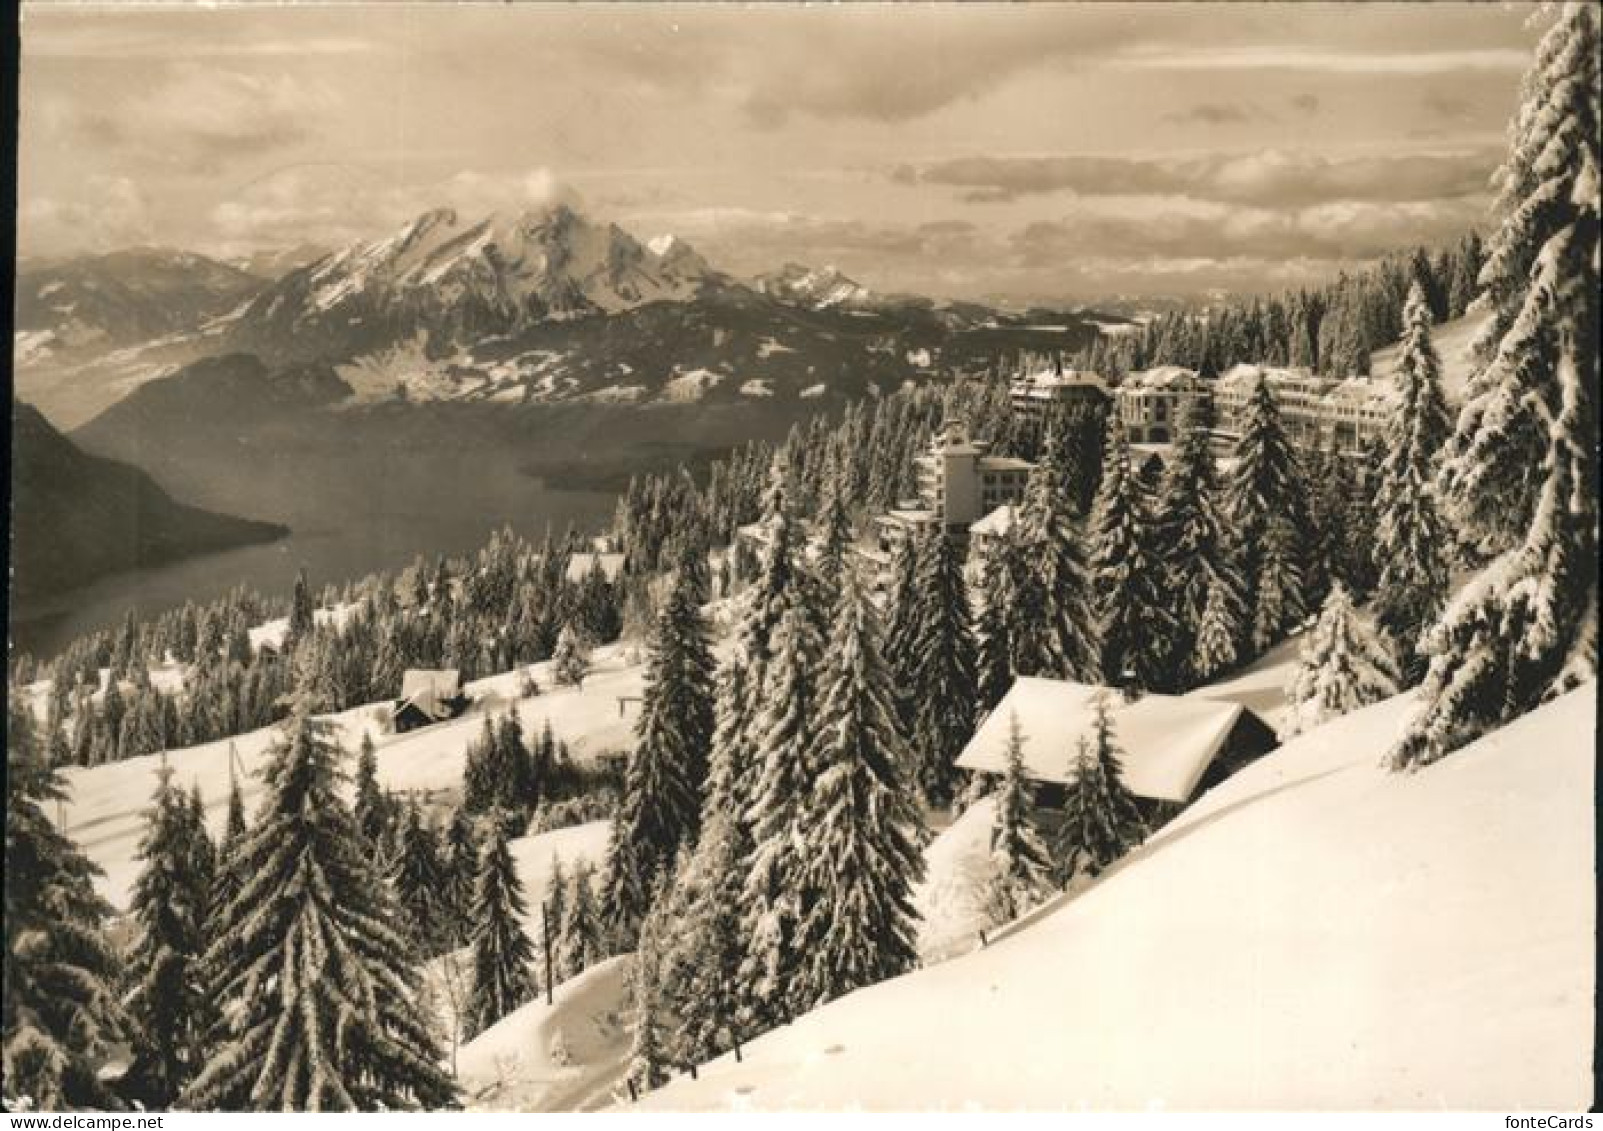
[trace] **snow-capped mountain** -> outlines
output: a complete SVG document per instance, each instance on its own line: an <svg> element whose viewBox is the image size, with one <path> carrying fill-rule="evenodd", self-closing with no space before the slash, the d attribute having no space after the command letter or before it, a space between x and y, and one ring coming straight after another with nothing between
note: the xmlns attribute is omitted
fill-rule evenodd
<svg viewBox="0 0 1603 1131"><path fill-rule="evenodd" d="M469 218L448 207L427 212L386 237L353 245L291 272L217 327L227 339L276 357L353 356L422 334L433 351L517 331L539 323L621 312L658 301L678 302L693 298L715 275L702 257L678 240L666 241L655 251L615 225L595 223L563 204L544 210Z"/></svg>
<svg viewBox="0 0 1603 1131"><path fill-rule="evenodd" d="M193 330L203 322L234 308L264 285L261 279L227 264L194 253L160 248L133 248L102 255L81 257L19 270L16 282L15 353L20 364L87 351L110 349Z"/></svg>
<svg viewBox="0 0 1603 1131"><path fill-rule="evenodd" d="M839 308L844 309L866 306L874 296L869 290L848 277L833 266L816 269L793 263L788 263L776 272L756 277L755 286L758 291L779 301L815 309Z"/></svg>

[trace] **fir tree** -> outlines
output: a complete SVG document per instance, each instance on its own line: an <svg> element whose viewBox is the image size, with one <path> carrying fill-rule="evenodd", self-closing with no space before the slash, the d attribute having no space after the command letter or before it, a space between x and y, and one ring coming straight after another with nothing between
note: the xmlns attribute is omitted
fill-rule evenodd
<svg viewBox="0 0 1603 1131"><path fill-rule="evenodd" d="M370 842L376 845L382 840L387 816L383 795L377 780L375 750L371 734L364 731L359 750L353 806L353 812L359 829Z"/></svg>
<svg viewBox="0 0 1603 1131"><path fill-rule="evenodd" d="M1398 401L1388 425L1376 496L1377 521L1373 557L1379 573L1376 601L1378 627L1399 661L1408 683L1422 675L1416 649L1422 632L1440 613L1449 583L1444 552L1448 534L1437 512L1433 483L1438 454L1451 429L1440 385L1440 365L1430 337L1431 315L1422 287L1416 282L1404 307L1405 332L1395 378Z"/></svg>
<svg viewBox="0 0 1603 1131"><path fill-rule="evenodd" d="M893 721L889 674L881 658L872 611L848 573L838 605L822 682L818 727L808 762L815 775L803 820L808 847L800 885L809 900L796 930L805 960L796 994L804 1009L907 971L917 962L916 931L911 889L923 877L922 825L906 756Z"/></svg>
<svg viewBox="0 0 1603 1131"><path fill-rule="evenodd" d="M447 925L448 914L441 904L444 877L439 857L439 847L433 829L426 823L415 798L409 804L399 832L398 855L394 863L392 877L395 891L414 938L432 955L444 940L441 928Z"/></svg>
<svg viewBox="0 0 1603 1131"><path fill-rule="evenodd" d="M212 882L210 844L190 805L172 783L172 770L164 762L158 771L158 783L138 853L144 864L133 890L130 908L138 930L129 959L123 1009L140 1038L121 1089L148 1108L167 1109L199 1066L208 1007L199 970Z"/></svg>
<svg viewBox="0 0 1603 1131"><path fill-rule="evenodd" d="M206 958L212 997L222 1019L210 1042L211 1056L180 1102L198 1110L388 1110L444 1107L455 1100L455 1088L439 1067L439 1052L417 1005L419 982L388 886L371 863L371 854L338 794L339 753L303 696L299 698L264 769L267 794L257 818L234 851L244 886L222 910Z"/></svg>
<svg viewBox="0 0 1603 1131"><path fill-rule="evenodd" d="M1398 769L1425 766L1547 698L1595 676L1597 664L1597 394L1599 375L1600 12L1594 4L1565 4L1539 46L1512 129L1511 152L1499 175L1501 225L1488 242L1478 307L1491 315L1475 346L1476 365L1441 474L1441 500L1449 526L1466 534L1491 561L1453 600L1423 642L1429 662L1418 711L1391 757Z"/></svg>
<svg viewBox="0 0 1603 1131"><path fill-rule="evenodd" d="M971 612L961 558L955 544L937 529L927 532L918 552L919 568L915 588L913 651L919 660L912 672L912 682L906 689L918 786L926 800L936 806L950 802L956 777L954 762L973 731L977 710L976 648L970 625Z"/></svg>
<svg viewBox="0 0 1603 1131"><path fill-rule="evenodd" d="M559 634L551 663L552 676L557 682L582 688L583 681L590 669L589 650L580 633L570 624L564 624Z"/></svg>
<svg viewBox="0 0 1603 1131"><path fill-rule="evenodd" d="M472 900L472 931L473 979L468 1004L469 1032L480 1033L533 997L538 988L531 967L533 948L520 923L526 911L523 887L510 854L505 832L493 828L486 838Z"/></svg>
<svg viewBox="0 0 1603 1131"><path fill-rule="evenodd" d="M732 1045L738 1034L736 981L743 954L740 914L742 860L733 821L727 812L712 805L709 800L695 852L677 885L676 901L683 909L670 942L670 963L677 975L664 989L679 1024L673 1038L693 1064L709 1060Z"/></svg>
<svg viewBox="0 0 1603 1131"><path fill-rule="evenodd" d="M1074 762L1074 773L1065 793L1064 822L1059 831L1059 865L1065 886L1083 873L1094 878L1145 838L1145 822L1135 798L1123 781L1121 761L1106 695L1096 696L1091 740L1080 739Z"/></svg>
<svg viewBox="0 0 1603 1131"><path fill-rule="evenodd" d="M1396 693L1396 682L1387 653L1359 618L1344 587L1338 582L1330 591L1315 627L1303 650L1289 695L1290 706L1284 732L1292 735Z"/></svg>
<svg viewBox="0 0 1603 1131"><path fill-rule="evenodd" d="M982 713L995 708L1013 684L1016 674L1014 666L1013 622L1017 608L1017 589L1014 583L1016 545L1009 530L990 540L984 551L982 562L981 592L976 625L976 672L977 706Z"/></svg>
<svg viewBox="0 0 1603 1131"><path fill-rule="evenodd" d="M1236 466L1228 488L1228 513L1233 533L1236 564L1242 581L1244 605L1253 612L1249 642L1260 651L1279 639L1304 618L1300 543L1309 526L1307 500L1297 463L1266 382L1261 376L1253 382L1235 451Z"/></svg>
<svg viewBox="0 0 1603 1131"><path fill-rule="evenodd" d="M822 643L816 634L809 614L798 604L787 610L777 631L760 724L762 760L752 804L753 847L742 902L747 952L740 979L752 1020L769 1024L794 1015L803 1006L796 996L803 957L797 944L796 925L806 900L801 884L805 861L803 814L815 774L809 757Z"/></svg>
<svg viewBox="0 0 1603 1131"><path fill-rule="evenodd" d="M1212 679L1235 663L1237 656L1237 640L1241 632L1241 622L1235 611L1235 596L1223 579L1215 579L1209 588L1207 601L1195 634L1186 666L1195 682L1202 683Z"/></svg>
<svg viewBox="0 0 1603 1131"><path fill-rule="evenodd" d="M1174 650L1182 685L1195 686L1234 661L1235 641L1244 637L1247 615L1240 596L1241 582L1228 553L1225 531L1218 510L1219 489L1211 445L1213 419L1211 397L1193 397L1182 410L1179 440L1162 484L1156 526L1165 547L1163 578L1166 589L1163 599L1175 613Z"/></svg>
<svg viewBox="0 0 1603 1131"><path fill-rule="evenodd" d="M1012 921L1036 904L1051 890L1051 857L1035 825L1030 784L1024 772L1023 737L1017 719L1014 715L1010 720L1004 770L994 794L995 811L991 836L991 864L989 906L992 921L998 925Z"/></svg>
<svg viewBox="0 0 1603 1131"><path fill-rule="evenodd" d="M448 947L458 947L466 942L470 934L473 898L479 869L479 850L472 823L464 809L460 806L454 810L445 830L440 863L442 875L439 899Z"/></svg>
<svg viewBox="0 0 1603 1131"><path fill-rule="evenodd" d="M631 963L630 973L633 1020L633 1034L625 1077L639 1093L663 1086L668 1081L662 985L664 916L655 911L647 916L640 932L639 945ZM658 883L653 908L662 906L664 886Z"/></svg>
<svg viewBox="0 0 1603 1131"><path fill-rule="evenodd" d="M1173 681L1172 651L1177 628L1167 606L1173 595L1163 592L1163 564L1148 553L1152 542L1144 527L1146 516L1141 498L1130 472L1128 448L1122 424L1115 417L1108 436L1101 483L1092 514L1090 574L1101 644L1100 669L1107 681L1130 681L1141 690L1167 690Z"/></svg>
<svg viewBox="0 0 1603 1131"><path fill-rule="evenodd" d="M10 1100L28 1099L35 1109L110 1107L113 1101L96 1075L98 1064L124 1032L124 1021L113 987L119 971L119 958L102 930L111 909L94 891L93 878L99 871L53 824L44 807L63 802L67 795L58 770L45 764L35 737L31 714L13 697L8 710L6 794L5 964L3 986L3 1056L5 1096Z"/></svg>
<svg viewBox="0 0 1603 1131"><path fill-rule="evenodd" d="M1019 675L1052 676L1094 682L1099 674L1100 641L1088 596L1085 568L1072 518L1076 508L1074 487L1059 459L1057 444L1049 437L1044 461L1031 473L1019 514L1018 537L1022 559L1029 566L1014 577L1020 613L1013 635L1015 670Z"/></svg>
<svg viewBox="0 0 1603 1131"><path fill-rule="evenodd" d="M703 785L707 774L706 753L714 732L713 663L707 629L685 575L681 575L657 624L648 659L635 747L625 769L622 797L613 823L603 899L621 945L626 946L646 913L650 893L675 860L681 847L694 842L699 822Z"/></svg>
<svg viewBox="0 0 1603 1131"><path fill-rule="evenodd" d="M603 957L601 925L595 902L591 865L582 857L573 865L562 899L560 927L553 960L566 979L576 976Z"/></svg>

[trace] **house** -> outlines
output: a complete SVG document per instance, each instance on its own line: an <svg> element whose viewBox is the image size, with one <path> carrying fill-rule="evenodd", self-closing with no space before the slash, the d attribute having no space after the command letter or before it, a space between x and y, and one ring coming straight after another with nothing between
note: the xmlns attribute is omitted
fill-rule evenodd
<svg viewBox="0 0 1603 1131"><path fill-rule="evenodd" d="M1025 774L1036 784L1036 804L1050 808L1061 807L1065 785L1072 779L1079 738L1091 736L1097 695L1108 696L1113 733L1122 755L1123 779L1153 825L1165 821L1195 797L1278 745L1273 730L1260 717L1241 705L1196 695L1174 696L1151 694L1128 701L1116 690L1062 680L1022 676L983 722L957 759L956 766L972 771L1002 773L1012 720L1016 717L1023 744Z"/></svg>
<svg viewBox="0 0 1603 1131"><path fill-rule="evenodd" d="M403 674L401 696L392 707L393 730L400 733L461 716L471 701L463 691L459 670L410 669Z"/></svg>
<svg viewBox="0 0 1603 1131"><path fill-rule="evenodd" d="M1210 396L1209 387L1192 370L1170 365L1129 374L1117 389L1117 409L1131 442L1167 445L1173 441L1178 422L1191 402Z"/></svg>

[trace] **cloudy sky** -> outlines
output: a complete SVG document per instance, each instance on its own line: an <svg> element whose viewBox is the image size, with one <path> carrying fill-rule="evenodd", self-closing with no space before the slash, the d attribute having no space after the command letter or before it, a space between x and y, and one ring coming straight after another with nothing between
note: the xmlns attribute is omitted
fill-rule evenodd
<svg viewBox="0 0 1603 1131"><path fill-rule="evenodd" d="M379 234L427 207L524 208L564 198L645 238L670 231L687 238L721 268L746 275L789 261L834 264L876 289L1018 300L1267 289L1318 278L1397 246L1446 240L1483 221L1520 76L1539 33L1527 4L822 6L363 5L92 7L29 3L23 15L19 252L46 256L151 242L229 255L308 242L324 246Z"/></svg>

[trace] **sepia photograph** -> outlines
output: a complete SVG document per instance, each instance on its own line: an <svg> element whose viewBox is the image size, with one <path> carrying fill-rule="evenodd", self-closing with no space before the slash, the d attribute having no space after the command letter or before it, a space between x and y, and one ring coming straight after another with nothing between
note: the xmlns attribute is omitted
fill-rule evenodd
<svg viewBox="0 0 1603 1131"><path fill-rule="evenodd" d="M158 1129L169 1113L593 1113L1107 1114L1454 1113L1475 1126L1588 1128L1597 1103L1596 837L1602 5L1565 2L497 2L21 0L9 45L12 223L7 631L2 1100L8 1127Z"/></svg>

